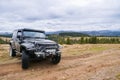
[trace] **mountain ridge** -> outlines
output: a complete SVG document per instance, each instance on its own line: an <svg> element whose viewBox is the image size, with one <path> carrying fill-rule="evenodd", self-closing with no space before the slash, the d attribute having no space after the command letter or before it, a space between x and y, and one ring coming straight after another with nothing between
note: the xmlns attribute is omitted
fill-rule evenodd
<svg viewBox="0 0 120 80"><path fill-rule="evenodd" d="M113 31L111 30L102 30L98 31L57 31L51 32L47 32L45 33L50 35L54 34L58 35L62 33L62 34L67 33L75 33L88 35L93 36L113 36L120 37L120 31L118 30ZM12 35L12 33L10 32L0 32L0 36L11 37Z"/></svg>
<svg viewBox="0 0 120 80"><path fill-rule="evenodd" d="M51 32L47 32L47 34L54 34L67 33L65 32L69 33L73 33L71 32L76 33L80 33L92 36L116 36L120 37L120 31L114 30L116 31L108 30L102 30L98 31L59 31Z"/></svg>

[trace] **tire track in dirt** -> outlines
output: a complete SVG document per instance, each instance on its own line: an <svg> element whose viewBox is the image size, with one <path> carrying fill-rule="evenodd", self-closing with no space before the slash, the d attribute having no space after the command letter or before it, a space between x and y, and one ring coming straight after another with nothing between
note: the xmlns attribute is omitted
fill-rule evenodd
<svg viewBox="0 0 120 80"><path fill-rule="evenodd" d="M54 68L55 71L52 71L51 74L48 75L47 78L44 78L44 77L47 73L44 74L40 77L40 76L38 77L42 79L45 80L47 79L52 80L58 80L56 79L61 80L74 80L72 79L80 80L78 79L75 78L80 76L78 75L84 75L82 74L86 75L85 74L87 75L91 73L92 74L93 74L99 70L103 68L105 68L118 65L119 63L120 65L120 61L118 56L120 56L120 54L106 53L106 52L105 50L105 54L101 54L96 56L97 57L93 56L89 58L84 59L86 60L80 60L76 59L72 62L75 62L75 60L77 64L77 61L81 63L85 63L84 64L75 66L73 64L69 64L69 62L67 66L66 65L63 67L62 68L64 69L60 69L60 67L57 72ZM110 60L109 62L110 55L112 59L113 56L113 61ZM85 79L85 77L83 80L87 80L89 79ZM54 76L59 76L58 78ZM39 78L34 78L37 80ZM105 62L104 59L107 59ZM104 60L99 60L102 59ZM67 73L65 72L68 71ZM81 80L83 79L79 79ZM64 74L65 73L67 74Z"/></svg>
<svg viewBox="0 0 120 80"><path fill-rule="evenodd" d="M56 65L54 65L50 64L50 62L46 60L47 61L37 62L31 62L30 68L27 70L22 70L21 67L21 62L22 61L13 63L5 64L0 65L0 80L5 79L14 80L22 78L21 79L21 80L25 79L26 80L44 80L72 80L74 79L79 80L79 78L81 78L80 80L87 80L92 76L98 71L104 68L112 67L113 66L120 65L120 50L107 50L99 54L94 55L84 54L86 55L76 56L63 56L60 64ZM106 75L105 73L104 75Z"/></svg>
<svg viewBox="0 0 120 80"><path fill-rule="evenodd" d="M22 69L19 70L19 68L21 68L21 61L18 61L16 62L4 64L0 64L0 71L1 69L0 73L0 77L2 75L4 75L10 72L12 71L12 72L16 71L22 71ZM84 54L86 55L74 56L66 56L62 57L62 60L72 60L76 59L85 58L92 56L91 54ZM10 68L9 71L7 68ZM2 74L2 71L4 73L4 74ZM42 63L43 65L44 60ZM8 72L6 73L5 73L4 72ZM7 71L5 70L7 69ZM76 63L75 62L75 64L76 64ZM32 64L31 63L31 65L32 65ZM52 64L51 63L51 65L52 65ZM16 67L17 67L17 68L16 69ZM13 69L15 70L12 70ZM18 70L17 70L17 69L18 69Z"/></svg>
<svg viewBox="0 0 120 80"><path fill-rule="evenodd" d="M78 80L80 79L78 77L77 79L75 78L80 76L81 74L81 78L84 73L84 76L87 75L89 76L89 74L95 74L95 73L103 68L108 68L112 66L114 67L115 66L120 64L120 60L118 56L120 56L120 54L116 54L118 55L112 53L108 53L103 56L103 53L99 58L97 54L97 58L96 57L92 57L88 59L87 58L87 62L85 62L86 64L74 66L72 65L74 64L71 64L72 66L67 67L66 65L63 69L60 69L60 71L56 71L52 73L46 78L45 79L54 80L59 79L56 77L54 77L57 76L60 76L58 77L62 79L60 80L65 80L63 79L68 80L74 80L72 79L76 80L75 79ZM111 62L111 60L109 61L109 56L112 56L113 58ZM100 58L102 59L106 59L107 58L107 60L105 61L103 60L99 61ZM69 71L67 73L63 75L63 73L67 72L65 71ZM89 80L87 79L83 78L85 79L81 79L80 80ZM92 62L94 63L91 62L93 61L96 60L96 62ZM91 61L89 61L91 59L93 60ZM96 59L97 59L99 60L97 61ZM55 75L56 76L54 76L52 75ZM108 57L106 57L107 55ZM57 75L55 74L59 74ZM104 75L106 75L105 73ZM42 75L44 76L46 75ZM100 80L102 80L101 78ZM44 79L43 77L42 78Z"/></svg>

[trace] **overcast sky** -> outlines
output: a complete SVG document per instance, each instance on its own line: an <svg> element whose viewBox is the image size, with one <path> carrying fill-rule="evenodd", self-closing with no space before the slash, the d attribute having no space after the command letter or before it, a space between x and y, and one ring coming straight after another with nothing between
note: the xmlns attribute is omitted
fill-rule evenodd
<svg viewBox="0 0 120 80"><path fill-rule="evenodd" d="M120 0L0 0L0 31L11 31L18 28L30 28L39 29L47 31L54 31L65 30L82 31L101 30L119 30L120 32Z"/></svg>

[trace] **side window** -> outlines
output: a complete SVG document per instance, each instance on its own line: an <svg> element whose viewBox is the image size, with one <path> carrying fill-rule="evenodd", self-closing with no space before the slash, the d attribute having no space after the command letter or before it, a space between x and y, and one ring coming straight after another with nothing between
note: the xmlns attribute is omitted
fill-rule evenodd
<svg viewBox="0 0 120 80"><path fill-rule="evenodd" d="M17 36L21 36L22 34L22 32L20 30L17 34Z"/></svg>

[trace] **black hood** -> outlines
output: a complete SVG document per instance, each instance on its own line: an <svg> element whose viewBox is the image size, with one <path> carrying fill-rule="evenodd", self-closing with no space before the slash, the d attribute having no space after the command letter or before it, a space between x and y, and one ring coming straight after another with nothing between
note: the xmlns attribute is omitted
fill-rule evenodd
<svg viewBox="0 0 120 80"><path fill-rule="evenodd" d="M58 44L56 42L51 40L45 39L25 39L24 42L28 42L40 44Z"/></svg>

